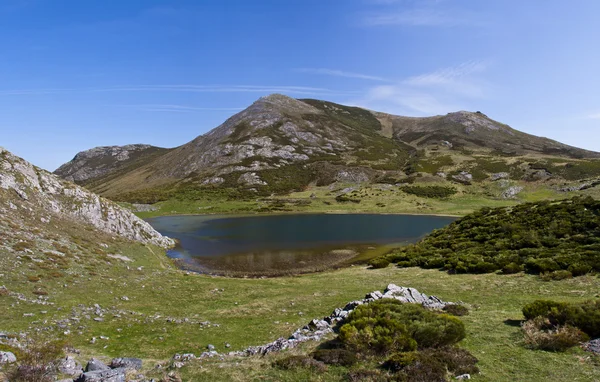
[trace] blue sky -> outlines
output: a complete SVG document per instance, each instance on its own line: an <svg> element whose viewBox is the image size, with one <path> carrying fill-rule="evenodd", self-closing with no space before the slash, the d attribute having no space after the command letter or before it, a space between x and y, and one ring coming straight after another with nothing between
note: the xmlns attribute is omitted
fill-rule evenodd
<svg viewBox="0 0 600 382"><path fill-rule="evenodd" d="M517 129L600 152L600 52L598 48L600 2L595 0L560 1L556 0L284 0L162 0L3 0L0 4L0 145L50 171L72 158L79 151L96 146L146 143L164 147L178 146L215 127L259 97L276 92L299 98L318 98L402 115L425 116L460 110L480 111Z"/></svg>

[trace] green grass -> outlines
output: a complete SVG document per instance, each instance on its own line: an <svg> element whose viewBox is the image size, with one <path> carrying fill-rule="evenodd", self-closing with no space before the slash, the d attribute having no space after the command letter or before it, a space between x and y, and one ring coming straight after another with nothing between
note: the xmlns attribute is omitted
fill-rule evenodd
<svg viewBox="0 0 600 382"><path fill-rule="evenodd" d="M112 307L138 313L120 318L106 317L104 323L83 319L81 335L75 327L68 337L75 347L82 350L81 361L90 356L141 356L149 367L155 362L168 359L175 353L191 352L200 353L209 344L215 345L218 351L225 351L224 342L229 342L234 350L271 341L281 336L286 336L312 318L324 316L348 301L360 298L367 292L383 288L389 283L414 287L428 294L434 294L447 301L463 301L473 306L471 314L462 318L467 326L467 338L461 344L479 358L482 374L473 378L482 381L526 380L531 381L555 381L592 380L600 377L600 371L589 356L576 349L563 354L528 350L520 344L519 328L504 321L523 319L520 312L523 305L536 299L552 299L562 301L581 301L598 296L600 278L589 276L554 282L543 282L536 277L522 274L503 276L493 274L452 276L433 270L387 268L378 270L371 270L358 266L317 274L269 279L240 279L218 278L186 273L175 269L158 251L135 245L120 248L120 253L135 259L128 271L125 264L118 263L96 267L97 276L81 276L77 285L62 288L63 281L45 283L54 306L41 306L24 303L11 307L14 301L11 297L0 297L0 329L15 332L40 325L39 320L67 318L72 308L80 304ZM254 358L204 362L186 367L182 372L190 380L209 379L217 381L266 379L271 380L305 380L307 371L284 372L270 368L270 362L281 354L261 359ZM147 318L157 316L216 322L220 327L203 328L195 324L174 324ZM22 292L32 297L28 283L17 279L5 280L9 290ZM317 380L340 380L344 370L331 368L327 374L313 377ZM88 339L103 335L111 339L90 344ZM23 313L34 313L35 317L23 317ZM300 352L308 350L313 344L307 344ZM59 337L64 330L55 331ZM130 301L120 300L126 295ZM143 265L143 271L134 270Z"/></svg>

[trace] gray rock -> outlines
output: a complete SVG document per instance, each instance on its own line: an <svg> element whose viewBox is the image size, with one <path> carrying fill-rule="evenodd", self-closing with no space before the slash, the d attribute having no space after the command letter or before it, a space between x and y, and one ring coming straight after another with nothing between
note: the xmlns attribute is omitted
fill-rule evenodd
<svg viewBox="0 0 600 382"><path fill-rule="evenodd" d="M595 353L596 354L600 354L600 339L595 339L586 343L582 346L584 350Z"/></svg>
<svg viewBox="0 0 600 382"><path fill-rule="evenodd" d="M523 187L519 186L512 186L505 190L501 193L501 197L504 199L511 199L516 197L523 189Z"/></svg>
<svg viewBox="0 0 600 382"><path fill-rule="evenodd" d="M473 179L473 175L465 171L463 171L458 174L452 176L452 179L458 182L466 185L470 185Z"/></svg>
<svg viewBox="0 0 600 382"><path fill-rule="evenodd" d="M261 180L261 178L254 172L249 172L241 175L238 179L238 183L248 185L267 185L267 183Z"/></svg>
<svg viewBox="0 0 600 382"><path fill-rule="evenodd" d="M209 351L213 351L215 350L215 346L211 344L209 344L208 346L207 344L207 348Z"/></svg>
<svg viewBox="0 0 600 382"><path fill-rule="evenodd" d="M85 370L87 372L102 370L109 370L110 368L100 360L93 358L87 363Z"/></svg>
<svg viewBox="0 0 600 382"><path fill-rule="evenodd" d="M463 375L456 376L455 379L458 380L470 380L471 378L470 374L461 374Z"/></svg>
<svg viewBox="0 0 600 382"><path fill-rule="evenodd" d="M400 287L394 284L389 284L385 290L382 298L393 298L405 303L416 303L431 309L443 309L448 303L441 300L435 296L428 296L413 288Z"/></svg>
<svg viewBox="0 0 600 382"><path fill-rule="evenodd" d="M505 172L501 172L499 173L495 173L490 175L490 178L492 181L496 181L502 179L508 179L509 177L509 173Z"/></svg>
<svg viewBox="0 0 600 382"><path fill-rule="evenodd" d="M111 361L110 367L113 368L120 368L140 370L142 367L142 360L138 358L133 358L125 357L123 358L116 358Z"/></svg>
<svg viewBox="0 0 600 382"><path fill-rule="evenodd" d="M72 376L78 376L83 373L83 369L81 365L71 356L67 356L59 361L57 368L60 373Z"/></svg>
<svg viewBox="0 0 600 382"><path fill-rule="evenodd" d="M16 356L11 352L0 351L0 364L13 363L17 361Z"/></svg>
<svg viewBox="0 0 600 382"><path fill-rule="evenodd" d="M125 382L126 378L127 368L113 368L115 369L104 370L100 370L83 373L76 381L79 382Z"/></svg>

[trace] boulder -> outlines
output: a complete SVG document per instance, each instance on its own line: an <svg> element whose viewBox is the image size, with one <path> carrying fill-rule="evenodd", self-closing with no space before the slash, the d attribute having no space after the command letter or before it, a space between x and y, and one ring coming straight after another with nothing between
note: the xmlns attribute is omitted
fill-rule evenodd
<svg viewBox="0 0 600 382"><path fill-rule="evenodd" d="M523 187L519 186L511 186L502 192L501 197L504 199L511 199L516 197L523 189Z"/></svg>
<svg viewBox="0 0 600 382"><path fill-rule="evenodd" d="M458 174L452 176L452 179L457 182L467 185L470 185L473 179L473 175L465 171L463 171Z"/></svg>
<svg viewBox="0 0 600 382"><path fill-rule="evenodd" d="M98 370L84 373L75 381L80 382L125 382L126 378L127 368L114 368L116 369L102 370Z"/></svg>
<svg viewBox="0 0 600 382"><path fill-rule="evenodd" d="M60 373L72 376L78 376L83 373L83 369L81 365L71 356L67 356L59 361L57 368Z"/></svg>
<svg viewBox="0 0 600 382"><path fill-rule="evenodd" d="M505 172L498 172L500 173L495 173L490 175L490 177L492 181L496 181L502 179L508 179L509 177L509 173Z"/></svg>
<svg viewBox="0 0 600 382"><path fill-rule="evenodd" d="M117 368L122 368L130 370L132 369L139 370L142 368L142 360L138 358L130 358L127 357L123 358L116 358L111 361L110 367L114 369Z"/></svg>
<svg viewBox="0 0 600 382"><path fill-rule="evenodd" d="M600 339L595 339L583 344L583 349L587 351L592 352L596 354L600 354Z"/></svg>
<svg viewBox="0 0 600 382"><path fill-rule="evenodd" d="M0 364L13 363L17 361L16 356L11 352L0 351Z"/></svg>
<svg viewBox="0 0 600 382"><path fill-rule="evenodd" d="M87 372L102 370L109 370L110 368L100 360L93 358L87 363L85 370Z"/></svg>

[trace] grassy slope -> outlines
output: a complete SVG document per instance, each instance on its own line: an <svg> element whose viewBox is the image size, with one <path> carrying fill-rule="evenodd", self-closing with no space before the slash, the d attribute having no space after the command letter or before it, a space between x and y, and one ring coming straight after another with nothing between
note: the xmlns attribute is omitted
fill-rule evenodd
<svg viewBox="0 0 600 382"><path fill-rule="evenodd" d="M561 354L526 350L519 343L519 328L505 324L505 320L519 320L521 305L539 298L578 301L596 297L600 286L600 279L588 276L556 282L542 282L537 277L521 275L502 276L493 274L452 276L432 270L390 268L379 270L369 270L357 266L325 273L270 279L235 279L190 275L175 269L158 249L134 245L120 244L110 250L131 257L136 262L127 264L116 261L96 264L93 272L69 279L51 279L42 281L54 306L44 306L21 302L16 305L13 297L0 297L0 327L3 331L16 332L46 326L41 321L67 318L71 309L79 304L90 306L96 303L105 308L111 307L136 312L119 318L106 314L104 322L83 319L80 323L68 328L73 333L67 336L82 353L79 357L83 362L90 356L142 356L150 369L156 362L169 359L174 353L190 352L199 353L209 344L214 344L218 351L225 351L224 342L229 342L235 351L249 345L261 344L289 334L312 318L328 314L334 308L376 289L382 289L389 283L410 286L450 301L463 301L476 307L465 319L469 334L463 344L481 360L482 375L474 380L491 381L514 380L543 381L591 380L600 378L600 371L588 355L576 350ZM187 380L209 379L217 381L262 379L269 380L339 380L342 370L333 368L323 376L308 376L306 371L283 372L268 367L273 357L207 362L190 365L182 371ZM9 290L23 293L32 299L32 284L24 276L33 264L24 264L25 269L18 268L3 276L3 282ZM221 326L205 328L197 324L175 324L165 322L164 317L202 321L208 320ZM88 339L105 335L110 338L91 344ZM35 317L23 317L24 313L34 313ZM64 328L54 332L61 337ZM163 319L151 319L159 314Z"/></svg>

